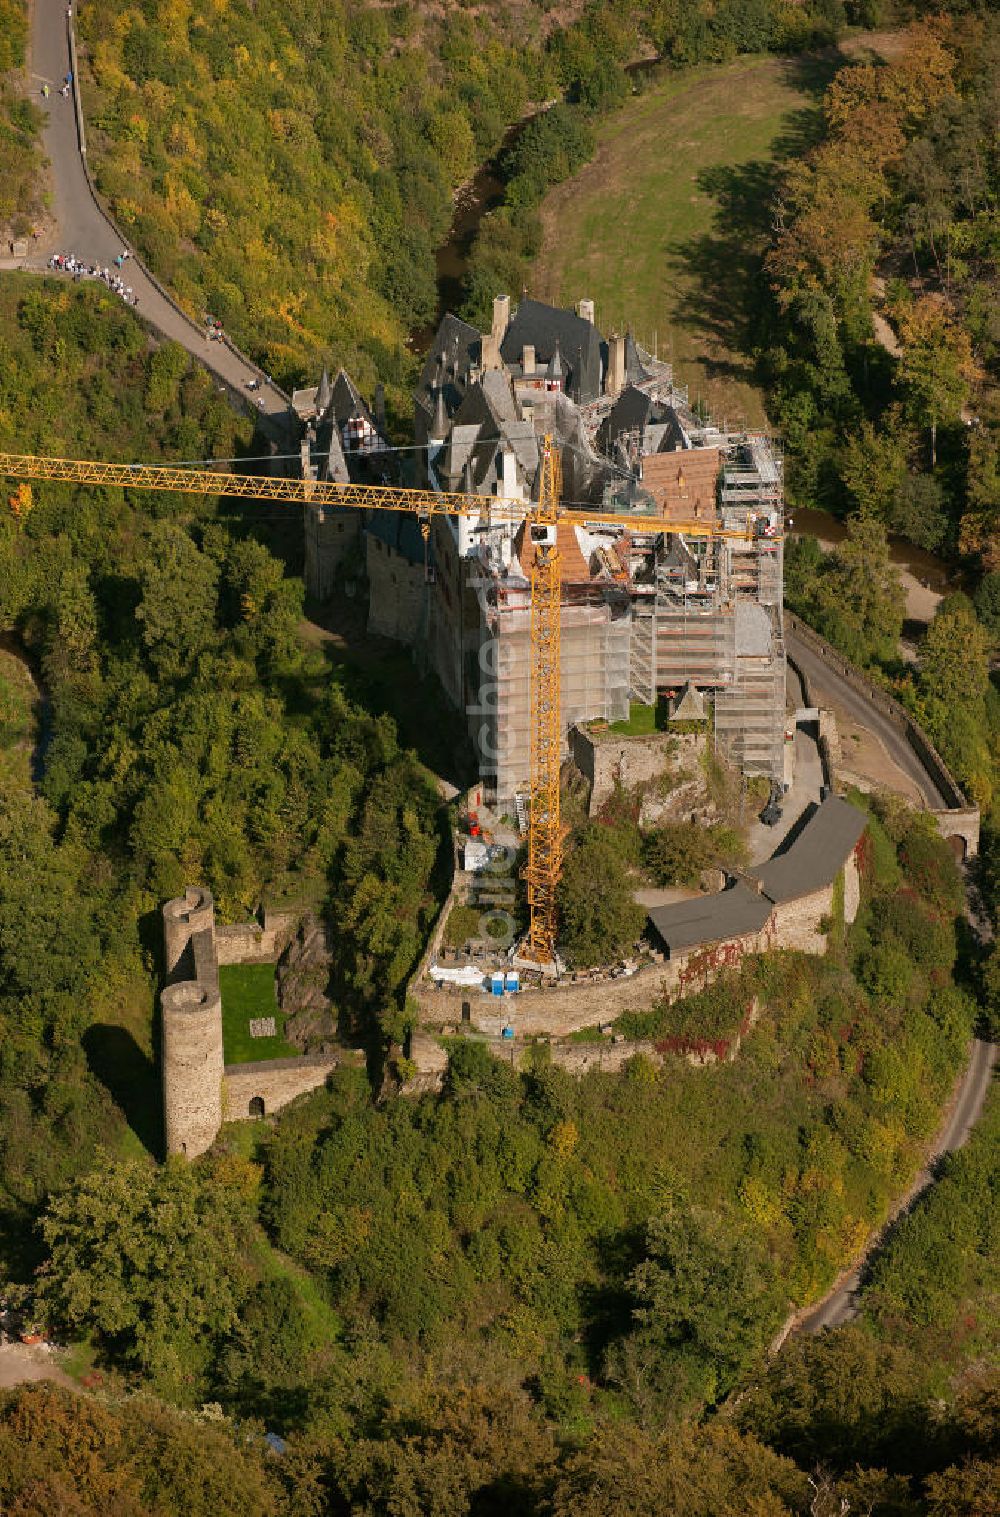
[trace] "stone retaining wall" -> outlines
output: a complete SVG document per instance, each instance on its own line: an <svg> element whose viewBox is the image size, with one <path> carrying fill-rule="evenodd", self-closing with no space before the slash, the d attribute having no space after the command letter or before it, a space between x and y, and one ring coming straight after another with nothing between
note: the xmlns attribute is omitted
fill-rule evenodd
<svg viewBox="0 0 1000 1517"><path fill-rule="evenodd" d="M671 770L676 763L691 760L697 763L706 746L706 736L701 733L656 733L643 736L623 736L606 729L589 730L576 725L569 731L569 747L574 763L590 786L589 812L592 816L612 796L617 786L629 789L654 781Z"/></svg>
<svg viewBox="0 0 1000 1517"><path fill-rule="evenodd" d="M929 808L943 837L961 839L967 857L975 856L979 852L980 808L971 805L945 763L923 730L901 704L797 616L786 610L785 615L787 625L805 644L902 734L947 803L945 808ZM810 705L815 703L806 679L799 670Z"/></svg>
<svg viewBox="0 0 1000 1517"><path fill-rule="evenodd" d="M340 1058L332 1056L304 1056L237 1064L225 1066L222 1087L222 1121L243 1120L252 1115L271 1115L299 1096L322 1086L330 1074L340 1066ZM263 1099L263 1113L251 1111L251 1101Z"/></svg>

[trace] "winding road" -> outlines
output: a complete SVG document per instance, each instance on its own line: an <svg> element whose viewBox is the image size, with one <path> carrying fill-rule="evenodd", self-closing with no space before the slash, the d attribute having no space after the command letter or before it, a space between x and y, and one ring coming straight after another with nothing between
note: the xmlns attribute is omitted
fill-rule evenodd
<svg viewBox="0 0 1000 1517"><path fill-rule="evenodd" d="M790 658L809 683L813 700L819 705L818 695L822 692L876 737L893 761L917 787L929 809L947 808L948 803L918 755L895 726L794 633L789 624L785 624L786 648Z"/></svg>
<svg viewBox="0 0 1000 1517"><path fill-rule="evenodd" d="M911 1210L918 1199L934 1183L936 1162L946 1154L962 1147L979 1118L992 1080L998 1050L996 1044L975 1039L972 1054L950 1113L936 1139L926 1164L866 1252L864 1260L833 1288L830 1294L796 1322L791 1332L816 1334L827 1328L836 1328L853 1320L860 1314L863 1280L868 1264L885 1242L887 1235L901 1217Z"/></svg>
<svg viewBox="0 0 1000 1517"><path fill-rule="evenodd" d="M998 1051L997 1045L977 1039L950 1112L932 1146L926 1164L876 1237L872 1239L861 1262L819 1303L795 1320L790 1333L814 1333L849 1322L859 1315L865 1270L897 1220L908 1211L934 1181L936 1162L945 1154L961 1147L980 1116L991 1081ZM786 624L786 649L798 675L805 675L813 702L822 696L846 711L877 737L895 764L915 784L929 809L945 808L949 804L918 755L895 726L844 679Z"/></svg>
<svg viewBox="0 0 1000 1517"><path fill-rule="evenodd" d="M70 29L65 0L32 0L29 71L36 102L46 115L42 141L49 160L55 228L47 242L43 237L25 266L35 269L45 268L50 253L71 254L90 264L109 268L127 245L96 199L84 164L85 143L81 143L74 97L63 98L58 91L71 68ZM289 399L251 362L225 341L208 341L206 329L179 311L134 255L125 264L123 276L138 298L137 312L163 336L179 342L251 409L256 405L273 435L285 437ZM256 380L260 390L251 395L247 385ZM46 82L50 88L49 99L43 98L40 91Z"/></svg>

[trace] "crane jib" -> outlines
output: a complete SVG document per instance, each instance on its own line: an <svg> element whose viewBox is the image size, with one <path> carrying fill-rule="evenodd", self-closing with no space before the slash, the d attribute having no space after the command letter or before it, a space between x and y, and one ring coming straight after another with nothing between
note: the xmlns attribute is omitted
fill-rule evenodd
<svg viewBox="0 0 1000 1517"><path fill-rule="evenodd" d="M405 512L423 518L438 516L488 517L494 524L520 524L526 514L533 517L540 511L537 504L507 498L379 485L312 481L279 476L231 473L215 469L68 459L0 452L0 475L38 482L48 481L164 491L198 495L221 495L291 504ZM667 531L687 536L724 537L745 540L753 534L748 528L725 528L715 521L669 521L639 513L609 512L548 502L546 508L562 519L577 518L581 524L620 525L635 533ZM780 533L769 538L770 542L780 540Z"/></svg>

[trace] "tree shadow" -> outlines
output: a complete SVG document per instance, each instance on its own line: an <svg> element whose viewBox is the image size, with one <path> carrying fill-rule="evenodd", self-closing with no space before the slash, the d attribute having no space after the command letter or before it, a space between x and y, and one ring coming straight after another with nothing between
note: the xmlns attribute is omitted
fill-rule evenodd
<svg viewBox="0 0 1000 1517"><path fill-rule="evenodd" d="M707 340L716 353L705 353L699 360L707 379L728 379L753 384L762 382L757 355L768 345L771 303L763 262L772 237L775 202L787 163L801 158L823 137L822 94L844 59L833 48L827 52L785 60L781 74L786 85L812 97L812 102L786 113L768 158L706 168L696 176L697 190L715 203L712 230L669 245L667 255L671 275L680 282L682 297L676 311L677 323Z"/></svg>
<svg viewBox="0 0 1000 1517"><path fill-rule="evenodd" d="M93 1024L84 1033L82 1042L90 1071L106 1088L135 1134L154 1158L163 1158L163 1125L162 1094L158 1073L159 1061L155 1047L153 1059L144 1053L128 1030L115 1024Z"/></svg>
<svg viewBox="0 0 1000 1517"><path fill-rule="evenodd" d="M605 1238L598 1243L598 1257L604 1283L597 1286L584 1286L581 1295L585 1353L592 1379L598 1379L602 1376L607 1352L611 1345L626 1338L635 1326L634 1310L637 1300L625 1283L646 1255L646 1231L644 1226L637 1225Z"/></svg>

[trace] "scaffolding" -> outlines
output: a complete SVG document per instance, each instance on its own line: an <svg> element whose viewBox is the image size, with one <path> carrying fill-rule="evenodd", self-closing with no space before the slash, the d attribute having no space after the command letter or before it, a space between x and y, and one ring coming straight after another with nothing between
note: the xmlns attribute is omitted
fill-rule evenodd
<svg viewBox="0 0 1000 1517"><path fill-rule="evenodd" d="M627 598L590 594L586 600L574 600L571 587L562 587L560 656L561 752L568 754L568 731L575 723L592 720L626 720L629 712L631 623ZM482 642L492 644L490 667L494 671L492 699L478 717L473 733L482 755L494 770L497 800L508 800L525 783L530 763L531 697L530 609L527 592L517 589L499 593L495 606L483 599Z"/></svg>

